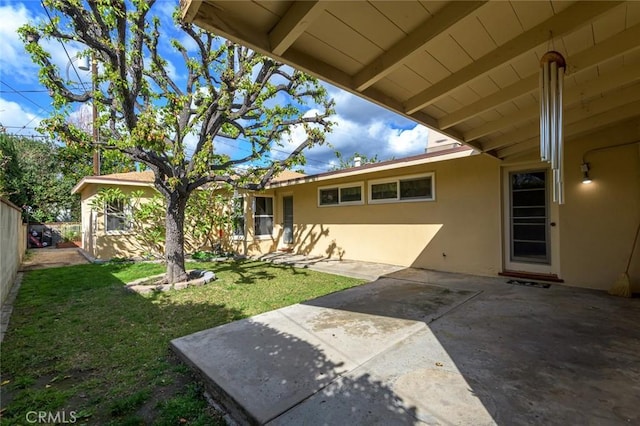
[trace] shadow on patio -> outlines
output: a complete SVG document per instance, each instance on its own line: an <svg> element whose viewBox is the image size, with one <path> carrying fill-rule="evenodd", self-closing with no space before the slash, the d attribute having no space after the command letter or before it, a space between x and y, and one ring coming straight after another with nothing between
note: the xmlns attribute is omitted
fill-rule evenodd
<svg viewBox="0 0 640 426"><path fill-rule="evenodd" d="M556 286L546 289L507 285L504 280L405 268L371 283L171 341L175 349L209 380L226 405L252 422L276 424L412 424L424 423L485 424L586 424L590 423L625 424L639 420L635 398L640 380L636 354L640 351L640 303L636 300L616 299L599 292Z"/></svg>

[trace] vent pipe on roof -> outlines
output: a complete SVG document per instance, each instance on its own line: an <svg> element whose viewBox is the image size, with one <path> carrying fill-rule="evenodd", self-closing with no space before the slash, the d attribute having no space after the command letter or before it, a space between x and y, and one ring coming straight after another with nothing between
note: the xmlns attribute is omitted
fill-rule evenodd
<svg viewBox="0 0 640 426"><path fill-rule="evenodd" d="M361 157L357 156L358 157L354 157L354 167L360 167L361 165Z"/></svg>

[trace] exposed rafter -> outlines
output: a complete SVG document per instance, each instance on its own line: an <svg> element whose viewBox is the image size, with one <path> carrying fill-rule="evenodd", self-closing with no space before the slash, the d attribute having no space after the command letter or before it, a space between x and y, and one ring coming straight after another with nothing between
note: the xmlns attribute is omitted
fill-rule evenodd
<svg viewBox="0 0 640 426"><path fill-rule="evenodd" d="M468 2L454 2L446 6L416 29L368 64L353 77L353 88L358 91L362 91L387 75L404 62L411 55L421 49L432 39L445 31L456 22L462 19L483 5L487 1L470 1Z"/></svg>
<svg viewBox="0 0 640 426"><path fill-rule="evenodd" d="M304 53L294 49L290 49L282 55L282 59L287 63L296 64L296 67L313 75L323 76L330 79L333 84L342 89L355 93L351 86L351 76L344 72L326 63L320 61ZM358 94L380 106L402 114L402 104L397 100L373 88L369 88ZM430 128L437 129L437 121L430 116L421 112L419 112L410 117L406 117L416 121ZM461 140L462 135L458 132L454 131L442 132L456 139Z"/></svg>
<svg viewBox="0 0 640 426"><path fill-rule="evenodd" d="M624 67L602 75L595 79L590 81L587 86L575 86L565 91L563 100L566 107L583 100L587 100L601 93L607 92L618 87L640 79L640 63ZM540 108L538 104L532 106L490 122L466 132L463 136L465 142L469 142L498 131L503 128L522 122L535 117L539 114Z"/></svg>
<svg viewBox="0 0 640 426"><path fill-rule="evenodd" d="M282 55L306 29L325 9L325 3L321 0L310 0L301 2L294 2L282 18L268 34L269 41L271 48L271 52L277 55Z"/></svg>
<svg viewBox="0 0 640 426"><path fill-rule="evenodd" d="M202 2L199 6L194 20L201 28L232 41L262 52L266 54L270 52L270 45L267 35L256 32L231 17L227 16L222 17L220 9L215 6L213 2ZM189 9L185 13L189 14Z"/></svg>
<svg viewBox="0 0 640 426"><path fill-rule="evenodd" d="M594 115L588 120L583 120L570 125L565 128L565 137L569 141L587 133L591 135L591 133L598 130L619 122L635 117L640 109L640 100L635 102L618 107L599 114ZM536 152L539 148L539 139L535 137L497 151L495 154L498 158L503 159L510 157L519 156ZM634 134L633 139L638 138ZM617 141L622 142L622 140L616 139Z"/></svg>
<svg viewBox="0 0 640 426"><path fill-rule="evenodd" d="M266 54L427 126L436 129L494 156L512 156L538 148L538 107L533 105L485 124L475 118L487 111L500 118L500 106L513 102L520 106L519 98L532 95L539 86L534 52L543 51L552 38L567 61L567 85L564 92L565 116L565 132L582 132L625 117L639 117L640 81L640 25L634 17L637 12L636 4L606 1L561 3L549 2L531 3L529 8L496 7L490 13L477 2L460 3L452 0L444 3L429 19L398 41L397 31L387 34L376 32L375 22L382 15L398 27L417 24L418 17L409 15L422 7L419 0L391 9L376 0L355 3L342 3L320 0L314 2L279 0L267 3L251 2L241 6L237 3L220 0L181 0L185 19L217 34ZM470 60L455 56L446 64L438 61L447 47L449 31L462 37L455 40L468 55L478 59L447 76L442 67ZM414 78L419 82L437 80L435 84L403 102ZM326 12L337 18L335 28L312 25ZM402 68L408 58L420 51L426 52L420 63L406 72ZM490 73L492 81L477 78ZM478 100L469 90L484 94ZM492 94L492 83L502 88ZM389 47L377 57L381 45Z"/></svg>
<svg viewBox="0 0 640 426"><path fill-rule="evenodd" d="M439 120L439 128L446 129L472 118L480 114L512 100L536 89L538 84L538 75L534 74L488 96L483 97L474 103L460 109L444 117Z"/></svg>
<svg viewBox="0 0 640 426"><path fill-rule="evenodd" d="M640 97L640 84L636 84L630 87L610 93L605 97L585 103L566 111L564 116L565 124L565 136L575 133L576 126L580 126L584 124L591 126L598 122L593 117L611 110L617 110L627 107L631 110L623 113L622 118L628 117L632 115L637 115L640 110L634 102ZM534 141L538 141L539 123L533 122L483 144L483 150L488 151L498 150L499 157L503 151L502 147L509 147L515 144L522 145L527 145Z"/></svg>
<svg viewBox="0 0 640 426"><path fill-rule="evenodd" d="M409 115L433 103L458 87L470 81L487 73L493 69L533 49L537 46L549 40L549 34L558 37L590 22L598 16L621 3L622 2L578 2L531 29L514 38L503 45L435 84L429 87L406 101L404 111Z"/></svg>
<svg viewBox="0 0 640 426"><path fill-rule="evenodd" d="M570 74L574 74L597 65L604 60L621 55L636 49L640 49L640 43L636 42L640 39L640 23L607 39L592 47L567 58ZM530 76L473 103L440 119L439 124L439 129L446 129L472 118L480 114L535 90L538 88L538 76L537 72Z"/></svg>
<svg viewBox="0 0 640 426"><path fill-rule="evenodd" d="M181 0L179 1L181 12L181 19L187 22L191 22L197 14L199 9L203 2L200 0Z"/></svg>

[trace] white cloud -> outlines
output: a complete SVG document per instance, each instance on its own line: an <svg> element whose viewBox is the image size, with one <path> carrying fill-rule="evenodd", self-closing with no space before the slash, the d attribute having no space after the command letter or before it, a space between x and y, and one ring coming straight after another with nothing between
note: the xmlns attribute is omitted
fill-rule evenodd
<svg viewBox="0 0 640 426"><path fill-rule="evenodd" d="M411 128L416 124L408 119L375 104L360 97L332 86L325 83L329 96L335 100L336 104L336 113L353 122L365 124L373 122L383 122L388 123L397 128Z"/></svg>
<svg viewBox="0 0 640 426"><path fill-rule="evenodd" d="M33 128L39 125L40 122L43 117L30 111L25 110L23 106L17 103L0 98L0 124L5 127L7 132L14 133L24 134L24 135L37 133Z"/></svg>
<svg viewBox="0 0 640 426"><path fill-rule="evenodd" d="M25 61L26 52L17 32L18 28L30 21L32 21L34 17L24 5L19 3L11 3L7 5L0 6L0 38L2 41L0 44L0 69L4 70L3 74L11 70L11 73L19 74L21 78L27 78L33 80L37 75L37 67L30 62L29 60Z"/></svg>
<svg viewBox="0 0 640 426"><path fill-rule="evenodd" d="M308 173L318 173L329 169L337 163L335 151L339 152L346 158L357 152L368 157L376 156L381 160L404 157L424 153L427 144L429 129L411 122L405 123L405 128L395 128L390 122L396 118L392 113L382 110L374 104L372 109L367 101L357 99L352 95L345 96L341 94L336 99L338 113L331 118L335 124L332 132L326 136L327 144L313 147L305 153L307 160L306 169ZM302 126L295 126L292 130L290 136L282 141L284 147L277 147L271 152L274 159L282 159L305 139L306 135ZM368 109L371 114L362 114L356 111L360 107ZM310 110L305 115L312 115L317 110Z"/></svg>
<svg viewBox="0 0 640 426"><path fill-rule="evenodd" d="M389 133L387 141L387 150L395 154L399 157L420 153L424 151L427 145L428 136L430 131L427 127L417 125L412 129L401 130L397 129L386 129Z"/></svg>

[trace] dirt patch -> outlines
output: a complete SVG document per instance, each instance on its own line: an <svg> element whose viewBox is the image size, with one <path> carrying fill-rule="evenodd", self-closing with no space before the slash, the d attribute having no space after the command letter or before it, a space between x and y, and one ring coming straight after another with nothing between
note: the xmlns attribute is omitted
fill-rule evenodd
<svg viewBox="0 0 640 426"><path fill-rule="evenodd" d="M90 263L80 252L78 248L67 248L63 249L47 248L43 248L41 249L32 249L30 252L30 256L23 261L21 271L27 271L31 270L85 264Z"/></svg>

